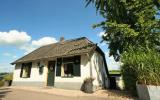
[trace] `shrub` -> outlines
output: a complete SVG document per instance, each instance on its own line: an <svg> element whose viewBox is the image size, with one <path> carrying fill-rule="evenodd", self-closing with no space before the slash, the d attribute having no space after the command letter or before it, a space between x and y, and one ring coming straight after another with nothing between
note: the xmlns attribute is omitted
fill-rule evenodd
<svg viewBox="0 0 160 100"><path fill-rule="evenodd" d="M4 80L0 80L0 87L4 86Z"/></svg>
<svg viewBox="0 0 160 100"><path fill-rule="evenodd" d="M126 89L131 91L132 93L136 94L136 83L150 85L160 85L160 55L157 51L149 49L148 50L140 49L137 50L137 49L130 48L129 52L126 52L122 54L121 60L123 64L121 67L122 75L124 81L125 87Z"/></svg>

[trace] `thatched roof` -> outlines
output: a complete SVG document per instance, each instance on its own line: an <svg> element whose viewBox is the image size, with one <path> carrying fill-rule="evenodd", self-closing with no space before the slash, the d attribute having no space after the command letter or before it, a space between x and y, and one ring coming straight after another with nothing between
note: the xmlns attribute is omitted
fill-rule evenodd
<svg viewBox="0 0 160 100"><path fill-rule="evenodd" d="M86 37L83 37L79 38L70 40L62 41L64 42L59 42L51 44L44 46L41 47L28 54L12 63L13 64L25 62L36 60L50 58L54 58L66 56L76 55L83 54L87 53L93 50L97 47L96 44L95 44L87 39Z"/></svg>

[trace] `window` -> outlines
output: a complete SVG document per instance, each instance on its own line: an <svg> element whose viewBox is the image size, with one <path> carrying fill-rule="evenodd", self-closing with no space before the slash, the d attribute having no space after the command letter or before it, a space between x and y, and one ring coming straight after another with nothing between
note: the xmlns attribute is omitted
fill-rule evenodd
<svg viewBox="0 0 160 100"><path fill-rule="evenodd" d="M42 66L39 66L39 74L42 75L43 73L44 65L40 65Z"/></svg>
<svg viewBox="0 0 160 100"><path fill-rule="evenodd" d="M80 76L80 56L75 56L73 57L59 58L57 59L57 63L56 76L68 77L79 76Z"/></svg>
<svg viewBox="0 0 160 100"><path fill-rule="evenodd" d="M44 65L40 64L40 62L38 62L37 65L39 69L39 74L42 75L43 73Z"/></svg>
<svg viewBox="0 0 160 100"><path fill-rule="evenodd" d="M65 76L70 77L74 75L73 73L73 69L74 63L66 63L62 65L62 69L63 69L61 72L61 76L67 77Z"/></svg>
<svg viewBox="0 0 160 100"><path fill-rule="evenodd" d="M32 63L23 63L21 69L20 77L25 78L29 78L30 76L31 71Z"/></svg>

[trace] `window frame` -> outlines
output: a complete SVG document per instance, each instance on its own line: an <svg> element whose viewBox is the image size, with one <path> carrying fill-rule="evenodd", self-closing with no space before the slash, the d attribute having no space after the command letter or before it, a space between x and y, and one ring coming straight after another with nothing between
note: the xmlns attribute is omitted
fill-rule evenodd
<svg viewBox="0 0 160 100"><path fill-rule="evenodd" d="M32 62L28 62L30 63L22 63L20 75L20 78L30 78L32 66ZM27 76L23 76L25 66L26 68L29 67L27 74Z"/></svg>
<svg viewBox="0 0 160 100"><path fill-rule="evenodd" d="M75 55L77 56L73 56L61 58L57 58L56 75L56 77L69 78L77 77L81 77L81 55ZM65 72L61 72L64 70L62 68L64 64L68 64L66 63L73 63L73 75L69 76L68 76L63 75L61 74ZM78 72L75 70L78 66L79 68ZM78 63L77 61L78 59Z"/></svg>
<svg viewBox="0 0 160 100"><path fill-rule="evenodd" d="M64 67L65 64L72 64L73 66L72 66L72 71L74 71L73 68L74 67L74 62L65 62L65 63L62 63L63 65L61 66L61 68ZM71 78L74 77L74 72L72 72L73 75L70 76L67 75L67 76L65 76L65 72L64 72L64 75L61 74L61 76L62 78ZM61 70L61 71L63 71ZM62 72L61 73L62 73Z"/></svg>

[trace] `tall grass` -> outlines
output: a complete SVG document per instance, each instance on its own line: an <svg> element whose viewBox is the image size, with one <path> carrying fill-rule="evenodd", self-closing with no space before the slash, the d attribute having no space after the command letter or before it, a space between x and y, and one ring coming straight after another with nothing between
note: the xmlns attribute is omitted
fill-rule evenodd
<svg viewBox="0 0 160 100"><path fill-rule="evenodd" d="M124 81L124 82L126 89L131 90L135 95L136 93L136 83L150 85L160 85L160 53L154 50L150 49L146 50L142 49L136 49L130 48L129 52L126 52L122 54L121 60L123 64L121 67L122 74Z"/></svg>

